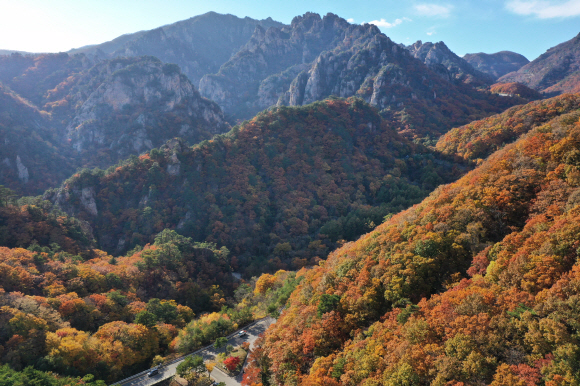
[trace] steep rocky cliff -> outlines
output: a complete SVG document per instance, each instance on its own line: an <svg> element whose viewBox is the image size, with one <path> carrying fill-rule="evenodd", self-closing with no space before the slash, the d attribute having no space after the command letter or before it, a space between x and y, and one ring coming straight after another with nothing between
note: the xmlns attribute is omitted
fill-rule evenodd
<svg viewBox="0 0 580 386"><path fill-rule="evenodd" d="M476 69L491 76L496 79L511 72L519 70L520 68L529 63L529 60L522 55L509 51L503 51L492 54L481 53L467 54L462 58Z"/></svg>
<svg viewBox="0 0 580 386"><path fill-rule="evenodd" d="M31 57L17 54L0 58L0 100L0 129L2 156L0 170L0 183L25 194L37 194L60 183L77 168L97 166L105 168L132 154L136 155L161 145L171 138L180 137L192 144L229 130L219 106L201 96L177 65L165 64L153 57L124 58L96 61L83 55L53 54Z"/></svg>
<svg viewBox="0 0 580 386"><path fill-rule="evenodd" d="M0 83L0 185L4 185L19 192L39 193L59 183L75 171L70 159L72 155L70 151L57 148L51 144L59 142L56 128L47 118L47 114L41 112L28 101Z"/></svg>
<svg viewBox="0 0 580 386"><path fill-rule="evenodd" d="M265 28L257 27L248 43L230 60L222 66L217 74L204 76L200 83L200 93L218 103L227 114L237 118L247 118L277 102L279 97L285 93L299 74L312 68L312 64L322 51L333 49L344 39L349 23L333 14L329 14L322 18L317 14L308 13L303 16L295 17L288 28Z"/></svg>
<svg viewBox="0 0 580 386"><path fill-rule="evenodd" d="M526 85L538 91L553 94L559 94L565 92L573 92L580 89L580 33L577 36L570 40L560 44L550 49L536 59L516 71L502 76L498 81L503 83L518 82Z"/></svg>
<svg viewBox="0 0 580 386"><path fill-rule="evenodd" d="M117 59L101 62L87 74L82 76L73 88L71 104L77 106L80 102L80 107L74 109L74 114L66 126L66 138L76 151L97 150L112 152L111 157L113 161L163 145L168 139L178 136L193 144L219 133L227 131L228 127L218 106L214 103L201 97L193 85L180 71L176 65L166 64L152 57ZM74 91L84 89L84 93ZM101 166L109 166L96 162Z"/></svg>
<svg viewBox="0 0 580 386"><path fill-rule="evenodd" d="M493 83L494 79L490 76L475 69L465 60L455 54L442 42L433 43L429 42L424 43L420 40L415 43L407 47L413 56L423 62L432 70L449 81L455 81L473 85L474 86L485 86Z"/></svg>
<svg viewBox="0 0 580 386"><path fill-rule="evenodd" d="M352 25L336 15L328 14L322 18L318 14L309 13L294 19L289 27L264 29L257 28L248 44L220 69L217 74L204 76L200 83L200 93L218 103L227 115L236 119L247 119L257 112L275 104L295 106L309 103L333 95L344 97L356 95L380 109L384 117L398 122L400 131L408 132L412 136L437 135L464 119L463 123L493 111L500 111L503 105L510 102L476 91L471 87L438 75L412 56L406 49L393 42L373 25Z"/></svg>

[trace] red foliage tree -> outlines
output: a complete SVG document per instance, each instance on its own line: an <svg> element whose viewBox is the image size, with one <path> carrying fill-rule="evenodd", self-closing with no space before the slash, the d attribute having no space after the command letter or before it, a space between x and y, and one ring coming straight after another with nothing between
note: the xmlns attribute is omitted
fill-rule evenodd
<svg viewBox="0 0 580 386"><path fill-rule="evenodd" d="M232 372L236 369L240 362L241 361L239 357L236 357L232 356L224 360L224 362L223 362L227 369Z"/></svg>

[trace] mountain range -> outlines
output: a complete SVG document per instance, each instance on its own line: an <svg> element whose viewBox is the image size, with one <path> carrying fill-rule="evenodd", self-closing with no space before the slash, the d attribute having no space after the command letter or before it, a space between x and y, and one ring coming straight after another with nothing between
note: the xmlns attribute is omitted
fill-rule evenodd
<svg viewBox="0 0 580 386"><path fill-rule="evenodd" d="M122 36L110 42L58 54L24 55L17 53L0 57L0 81L7 103L2 109L10 110L0 118L0 126L19 127L18 134L5 132L0 168L3 184L21 193L37 194L60 183L79 168L97 166L105 169L128 156L142 154L174 137L181 137L191 145L229 130L234 122L250 118L260 111L275 106L300 106L335 95L342 97L358 96L379 109L382 116L409 138L435 138L452 127L488 115L525 100L518 97L506 98L472 87L492 84L493 79L473 69L441 43L434 44L424 56L394 43L373 25L352 25L336 15L304 14L287 26L269 19L261 20L210 13L153 30Z"/></svg>
<svg viewBox="0 0 580 386"><path fill-rule="evenodd" d="M91 46L83 47L69 51L70 54L83 53L87 55L102 58L146 56L155 56L165 63L172 63L177 64L190 81L197 87L201 78L206 74L216 73L222 64L226 62L249 40L257 26L267 29L271 27L283 27L284 25L269 18L264 20L257 20L247 17L242 19L232 15L224 15L212 12L211 12L155 29L121 36L109 42Z"/></svg>
<svg viewBox="0 0 580 386"><path fill-rule="evenodd" d="M351 25L345 20L333 14L328 14L323 17L311 13L295 18L289 27L264 29L258 27L248 43L221 68L217 74L207 75L200 80L200 93L219 104L226 115L236 119L245 119L272 105L299 106L334 95L342 97L358 96L379 109L384 117L398 124L400 131L406 131L410 137L436 136L465 119L472 120L484 114L504 108L507 101L452 81L456 74L445 69L443 76L424 65L425 58L416 61L408 50L393 42L374 25ZM456 113L457 108L464 111L460 114Z"/></svg>

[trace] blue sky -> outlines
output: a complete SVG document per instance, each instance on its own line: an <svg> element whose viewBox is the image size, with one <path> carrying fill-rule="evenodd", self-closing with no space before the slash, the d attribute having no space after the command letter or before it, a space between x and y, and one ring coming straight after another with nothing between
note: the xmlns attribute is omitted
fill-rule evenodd
<svg viewBox="0 0 580 386"><path fill-rule="evenodd" d="M110 40L122 34L158 27L210 11L262 19L268 16L288 24L294 16L310 11L324 14L332 12L354 23L371 22L378 25L384 33L396 42L408 44L417 41L443 41L457 54L511 50L522 54L532 60L553 46L570 39L580 33L580 0L451 0L447 1L335 0L278 0L262 1L234 0L34 0L0 0L0 48L36 52L57 52Z"/></svg>

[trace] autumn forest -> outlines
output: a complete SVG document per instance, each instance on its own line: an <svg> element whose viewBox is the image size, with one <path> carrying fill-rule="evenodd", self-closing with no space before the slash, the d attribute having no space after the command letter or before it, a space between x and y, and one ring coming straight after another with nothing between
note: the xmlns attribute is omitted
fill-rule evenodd
<svg viewBox="0 0 580 386"><path fill-rule="evenodd" d="M580 81L580 36L560 44L531 62L517 53L455 55L444 43L397 44L372 24L355 25L333 14L305 13L290 24L209 13L177 23L58 54L0 53L0 386L113 385L135 375L149 380L148 371L181 362L159 385L210 386L216 370L242 386L422 386L580 386ZM270 322L254 340L230 346L233 334L242 340L254 322ZM215 359L184 355L213 346Z"/></svg>

